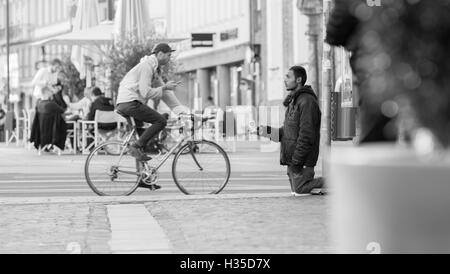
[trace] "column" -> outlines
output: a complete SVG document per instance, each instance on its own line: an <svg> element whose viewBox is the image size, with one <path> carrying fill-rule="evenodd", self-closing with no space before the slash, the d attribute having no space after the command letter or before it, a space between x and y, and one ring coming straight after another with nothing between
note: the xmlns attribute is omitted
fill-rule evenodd
<svg viewBox="0 0 450 274"><path fill-rule="evenodd" d="M224 110L226 110L226 107L231 105L231 100L230 96L231 88L231 81L230 68L225 65L221 65L217 67L217 77L219 81L219 106Z"/></svg>
<svg viewBox="0 0 450 274"><path fill-rule="evenodd" d="M207 99L210 95L210 91L211 87L210 83L209 72L207 69L198 69L196 73L197 74L196 76L199 88L199 92L198 96L200 97L201 106L199 107L203 108L204 104L206 103Z"/></svg>

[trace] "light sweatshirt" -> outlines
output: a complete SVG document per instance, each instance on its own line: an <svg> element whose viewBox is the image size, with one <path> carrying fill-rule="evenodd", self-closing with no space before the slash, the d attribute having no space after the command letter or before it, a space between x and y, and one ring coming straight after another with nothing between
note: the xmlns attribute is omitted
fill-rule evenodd
<svg viewBox="0 0 450 274"><path fill-rule="evenodd" d="M127 103L135 101L139 101L146 105L149 100L157 101L161 100L168 105L171 110L178 114L186 112L186 108L182 105L176 97L174 92L169 90L163 90L163 82L158 72L159 63L155 55L147 56L143 57L139 64L126 74L120 85L117 100L117 104Z"/></svg>

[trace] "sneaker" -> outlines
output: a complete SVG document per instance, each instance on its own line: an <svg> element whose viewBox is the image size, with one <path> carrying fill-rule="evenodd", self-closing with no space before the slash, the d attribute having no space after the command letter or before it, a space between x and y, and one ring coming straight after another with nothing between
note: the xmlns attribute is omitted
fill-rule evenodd
<svg viewBox="0 0 450 274"><path fill-rule="evenodd" d="M151 190L151 191L155 191L161 189L162 187L156 184L153 184L149 185L141 182L139 185L139 188L145 188Z"/></svg>
<svg viewBox="0 0 450 274"><path fill-rule="evenodd" d="M135 144L132 144L129 148L130 155L138 160L138 161L143 162L147 162L151 160L152 160L152 158L145 154L142 148Z"/></svg>
<svg viewBox="0 0 450 274"><path fill-rule="evenodd" d="M304 197L311 196L311 194L304 194L294 193L294 195L293 193L294 197Z"/></svg>
<svg viewBox="0 0 450 274"><path fill-rule="evenodd" d="M322 196L327 194L327 193L326 189L313 189L311 193L311 195L315 195Z"/></svg>

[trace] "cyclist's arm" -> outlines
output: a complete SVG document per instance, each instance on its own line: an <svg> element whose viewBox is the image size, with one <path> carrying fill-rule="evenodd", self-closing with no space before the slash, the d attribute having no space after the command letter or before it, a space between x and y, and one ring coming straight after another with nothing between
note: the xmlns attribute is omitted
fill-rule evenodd
<svg viewBox="0 0 450 274"><path fill-rule="evenodd" d="M187 113L189 112L187 107L183 106L178 99L173 91L169 90L168 90L164 92L162 98L163 101L174 113L178 115L182 113Z"/></svg>
<svg viewBox="0 0 450 274"><path fill-rule="evenodd" d="M142 66L139 82L139 91L142 97L146 100L159 98L163 95L164 87L165 86L162 86L155 88L152 87L152 81L154 74L152 67L148 65L149 66Z"/></svg>

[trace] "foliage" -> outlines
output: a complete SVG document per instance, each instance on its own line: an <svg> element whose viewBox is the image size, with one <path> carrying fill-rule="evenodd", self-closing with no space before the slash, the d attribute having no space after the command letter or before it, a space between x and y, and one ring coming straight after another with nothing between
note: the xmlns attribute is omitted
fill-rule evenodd
<svg viewBox="0 0 450 274"><path fill-rule="evenodd" d="M141 59L146 56L151 54L152 50L161 38L153 35L144 41L141 41L132 36L128 36L119 41L117 41L105 51L105 57L102 65L104 71L109 71L107 73L111 90L114 98L116 97L121 82L125 75L134 67L139 64ZM176 63L172 61L168 65L161 67L162 77L166 81L174 76L176 68Z"/></svg>
<svg viewBox="0 0 450 274"><path fill-rule="evenodd" d="M63 63L63 72L58 75L58 79L61 81L65 88L65 92L72 100L75 96L79 98L83 97L83 93L86 86L85 80L80 79L80 74L75 67L71 61L69 55L63 57L62 61Z"/></svg>

